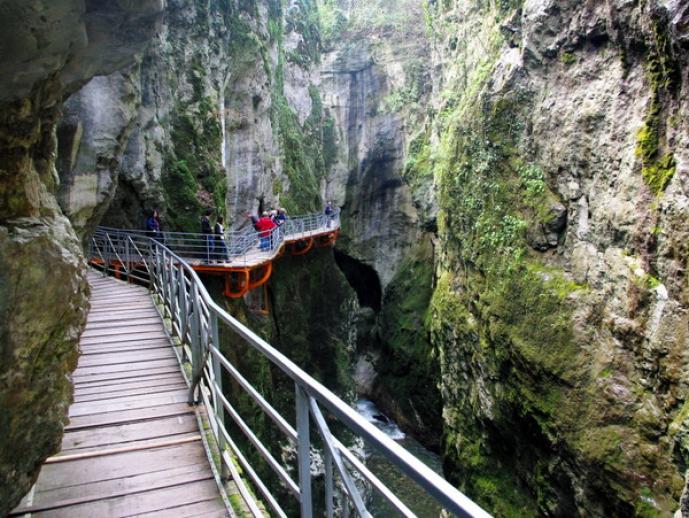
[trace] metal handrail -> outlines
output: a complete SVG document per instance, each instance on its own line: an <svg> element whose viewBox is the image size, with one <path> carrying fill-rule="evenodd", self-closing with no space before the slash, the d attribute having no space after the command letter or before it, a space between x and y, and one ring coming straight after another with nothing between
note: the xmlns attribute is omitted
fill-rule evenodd
<svg viewBox="0 0 689 518"><path fill-rule="evenodd" d="M348 450L332 435L321 410L325 410L351 431L375 448L403 473L420 486L450 513L458 516L489 517L485 511L361 416L349 405L221 308L211 297L200 279L188 262L160 242L146 236L119 231L110 232L101 228L94 237L95 254L103 257L108 253L98 248L106 242L127 242L132 256L144 262L149 276L148 283L153 293L161 302L164 315L170 318L172 330L181 343L178 360L191 365L190 403L201 399L207 407L211 429L218 443L224 468L236 476L236 469L227 451L232 452L265 500L279 517L287 515L227 431L225 420L231 418L299 502L302 517L313 517L310 464L311 445L310 426L317 430L324 444L326 511L328 518L334 514L333 492L336 472L346 503L343 512L348 513L350 502L359 516L371 516L365 508L365 501L352 479L351 472L355 471L366 480L404 516L413 516L410 510ZM242 376L234 365L220 352L219 325L231 330L288 376L295 384L296 423L294 427ZM238 384L296 447L299 481L295 481L262 443L224 395L222 377L223 371ZM293 224L292 232L309 232L322 220L316 219ZM239 479L240 492L246 500L254 498ZM248 501L248 506L254 515L261 515L255 501Z"/></svg>
<svg viewBox="0 0 689 518"><path fill-rule="evenodd" d="M285 222L270 231L259 232L252 228L224 232L222 242L218 241L216 234L211 234L180 232L157 232L133 229L120 229L102 226L97 229L96 236L116 236L124 242L127 236L147 237L159 241L179 256L192 263L206 265L222 263L227 264L239 261L246 261L249 254L257 251L261 261L267 261L277 255L284 242L296 239L305 239L321 233L328 233L336 231L340 228L340 219L339 210L331 215L321 213L311 214L287 218ZM121 262L125 251L112 246L110 256Z"/></svg>

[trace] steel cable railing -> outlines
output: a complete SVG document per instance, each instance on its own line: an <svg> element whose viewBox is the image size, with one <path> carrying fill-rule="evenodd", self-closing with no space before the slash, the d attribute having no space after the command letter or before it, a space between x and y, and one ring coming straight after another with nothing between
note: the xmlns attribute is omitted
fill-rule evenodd
<svg viewBox="0 0 689 518"><path fill-rule="evenodd" d="M190 265L181 257L160 242L147 237L114 230L99 229L94 237L92 257L104 258L113 253L108 247L117 249L117 256L129 266L120 272L146 282L161 303L164 317L170 319L172 332L181 345L176 351L181 364L191 366L189 402L200 399L206 406L212 432L220 448L222 465L233 477L252 514L262 516L259 506L237 472L232 456L239 464L265 502L277 516L287 516L283 507L228 431L226 424L231 421L299 504L302 516L313 517L311 461L311 427L319 434L323 448L326 517L334 516L336 487L340 492L343 515L348 515L350 505L359 516L369 516L365 499L355 481L353 474L364 479L403 516L415 516L410 509L366 467L365 463L335 438L324 416L325 412L386 457L389 462L421 487L449 512L458 516L488 517L486 512L361 416L350 406L216 304ZM295 424L291 424L239 371L222 353L219 338L219 328L233 333L277 367L294 383ZM294 480L288 471L261 440L223 391L223 374L241 388L296 449L298 480ZM289 223L282 235L315 232L328 222L318 215Z"/></svg>

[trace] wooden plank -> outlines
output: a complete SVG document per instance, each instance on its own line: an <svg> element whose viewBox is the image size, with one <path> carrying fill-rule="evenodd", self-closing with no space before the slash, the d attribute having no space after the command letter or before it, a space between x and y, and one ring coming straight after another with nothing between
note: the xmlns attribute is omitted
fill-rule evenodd
<svg viewBox="0 0 689 518"><path fill-rule="evenodd" d="M151 441L137 442L118 447L96 448L69 454L61 454L47 458L44 463L49 464L65 463L82 460L145 450L149 451L156 448L162 448L201 441L201 437L197 432L188 436L181 438L177 436L163 439L157 438Z"/></svg>
<svg viewBox="0 0 689 518"><path fill-rule="evenodd" d="M64 435L62 443L62 452L72 452L87 448L100 447L107 444L116 445L125 443L171 436L169 435L197 432L197 421L193 414L165 418L149 421L79 431L69 432Z"/></svg>
<svg viewBox="0 0 689 518"><path fill-rule="evenodd" d="M133 333L131 332L127 334L117 335L110 337L105 337L89 338L82 341L82 345L89 345L93 344L96 345L101 344L134 341L149 339L165 339L169 337L161 330L159 331L141 333Z"/></svg>
<svg viewBox="0 0 689 518"><path fill-rule="evenodd" d="M123 347L118 345L112 346L94 346L94 345L82 347L80 352L82 356L86 357L107 354L138 352L153 351L157 349L169 350L173 350L173 346L171 344L160 341L153 341L149 342L143 342L137 345L128 345Z"/></svg>
<svg viewBox="0 0 689 518"><path fill-rule="evenodd" d="M152 359L177 358L171 346L150 347L142 349L137 348L109 350L105 350L82 352L77 365L85 367L96 365L100 363L121 363L140 360L144 361Z"/></svg>
<svg viewBox="0 0 689 518"><path fill-rule="evenodd" d="M144 326L157 323L162 324L162 322L159 316L149 317L130 319L121 319L127 321L127 326ZM105 321L101 322L94 322L87 324L86 329L91 330L106 328L113 326L113 321Z"/></svg>
<svg viewBox="0 0 689 518"><path fill-rule="evenodd" d="M199 443L192 443L162 448L145 451L132 452L97 458L79 460L64 464L45 465L41 472L39 483L39 491L61 488L102 481L129 477L146 473L151 473L189 465L208 465L206 455Z"/></svg>
<svg viewBox="0 0 689 518"><path fill-rule="evenodd" d="M182 376L179 368L172 370L167 370L163 372L149 372L141 376L134 376L127 379L120 376L110 379L95 380L83 381L75 384L75 393L81 393L81 391L85 389L100 388L115 386L124 386L129 383L145 383L160 379L168 379L172 377L179 377L180 380Z"/></svg>
<svg viewBox="0 0 689 518"><path fill-rule="evenodd" d="M75 372L74 380L78 379L83 380L88 377L97 376L104 374L119 373L124 373L132 371L144 371L147 369L153 369L167 367L178 367L178 363L175 357L171 357L166 359L149 361L131 362L127 364L104 365L94 366L84 366Z"/></svg>
<svg viewBox="0 0 689 518"><path fill-rule="evenodd" d="M155 513L161 510L174 508L187 504L217 499L218 495L217 488L214 480L206 480L159 489L91 502L79 505L75 505L34 514L38 517L48 516L56 518L91 518L95 516L107 516L120 517Z"/></svg>
<svg viewBox="0 0 689 518"><path fill-rule="evenodd" d="M91 329L87 328L82 334L81 337L84 341L90 341L94 339L98 339L113 336L136 333L163 332L163 325L161 321L143 326L131 326L128 324L118 324L105 328Z"/></svg>
<svg viewBox="0 0 689 518"><path fill-rule="evenodd" d="M79 413L69 414L74 416L83 415L82 411L87 408L97 409L101 407L115 407L122 406L122 410L141 407L139 406L133 407L125 406L130 403L149 402L151 406L158 406L164 404L182 402L186 402L187 388L186 384L182 384L170 389L149 388L148 392L137 394L127 394L118 396L105 396L102 394L92 396L103 398L89 401L83 401L75 402L69 406L79 410Z"/></svg>
<svg viewBox="0 0 689 518"><path fill-rule="evenodd" d="M91 313L87 316L87 326L93 323L101 323L122 321L139 319L140 318L152 318L156 317L160 318L159 314L153 306L152 308L142 309L133 309L125 311L119 311L115 313L111 312Z"/></svg>
<svg viewBox="0 0 689 518"><path fill-rule="evenodd" d="M134 307L150 305L153 306L154 302L150 296L146 295L147 296L127 297L129 298L124 297L119 299L110 299L94 300L91 306L91 311L96 312L100 312L115 308L121 310L125 310L129 307Z"/></svg>
<svg viewBox="0 0 689 518"><path fill-rule="evenodd" d="M88 367L102 365L107 365L169 359L177 359L171 347L166 348L160 348L145 350L120 351L108 353L103 353L96 355L83 355L79 358L78 367Z"/></svg>
<svg viewBox="0 0 689 518"><path fill-rule="evenodd" d="M133 296L144 296L149 295L149 291L145 288L138 287L134 287L130 285L121 286L117 285L107 286L92 291L91 298L95 299L106 298L110 298L116 296L126 295Z"/></svg>
<svg viewBox="0 0 689 518"><path fill-rule="evenodd" d="M90 315L94 317L115 313L122 314L134 313L135 311L156 309L153 303L149 298L149 300L127 304L121 307L106 306L90 309Z"/></svg>
<svg viewBox="0 0 689 518"><path fill-rule="evenodd" d="M73 384L85 384L89 385L106 381L120 380L124 381L136 378L144 378L150 376L165 374L171 374L179 372L179 366L169 366L152 369L146 369L124 372L118 372L106 373L98 375L85 376L81 377L77 376L72 376Z"/></svg>
<svg viewBox="0 0 689 518"><path fill-rule="evenodd" d="M143 394L145 395L132 396L123 400L109 400L93 402L74 403L70 407L68 416L71 419L76 417L117 412L143 408L158 407L164 405L179 403L186 403L188 394L186 390L173 392L163 393L155 395Z"/></svg>
<svg viewBox="0 0 689 518"><path fill-rule="evenodd" d="M171 346L169 338L165 339L158 338L141 340L127 340L123 342L110 342L102 344L97 343L93 344L82 345L80 349L83 354L110 354L120 352L129 352L144 351L151 348L164 348L172 350L177 346Z"/></svg>
<svg viewBox="0 0 689 518"><path fill-rule="evenodd" d="M148 369L124 372L115 372L77 378L73 378L73 383L77 391L83 388L104 387L109 385L115 386L136 381L149 381L163 377L167 377L175 375L182 375L178 366L170 366L168 367L161 367L153 369Z"/></svg>
<svg viewBox="0 0 689 518"><path fill-rule="evenodd" d="M131 396L147 394L156 394L188 389L186 384L182 379L169 385L164 385L156 384L149 387L145 387L123 391L108 391L97 393L74 396L74 403L80 403L92 401L101 401L125 398Z"/></svg>
<svg viewBox="0 0 689 518"><path fill-rule="evenodd" d="M150 293L146 290L138 291L140 290L133 290L129 288L113 287L104 288L96 292L92 292L91 300L95 302L99 302L104 300L108 300L128 297L131 298L146 298L150 297Z"/></svg>
<svg viewBox="0 0 689 518"><path fill-rule="evenodd" d="M70 424L65 427L65 431L73 431L96 427L117 425L137 422L193 413L193 408L185 403L177 403L154 407L135 409L114 413L110 413L82 416L75 417L70 419Z"/></svg>
<svg viewBox="0 0 689 518"><path fill-rule="evenodd" d="M192 504L156 511L156 518L216 518L227 517L228 513L223 504L217 500L209 500ZM131 518L145 516L140 514L138 515L132 515Z"/></svg>
<svg viewBox="0 0 689 518"><path fill-rule="evenodd" d="M208 469L203 466L185 466L178 468L173 468L165 472L148 473L122 479L111 480L56 489L39 493L32 506L28 506L15 510L12 514L18 514L43 511L117 497L123 496L210 479L212 475Z"/></svg>
<svg viewBox="0 0 689 518"><path fill-rule="evenodd" d="M82 385L75 388L74 394L79 397L87 395L110 394L115 395L120 392L125 392L131 390L145 389L150 389L154 387L164 387L185 382L180 371L173 374L153 377L149 377L144 379L136 379L125 382L118 381L106 382L100 384Z"/></svg>
<svg viewBox="0 0 689 518"><path fill-rule="evenodd" d="M104 449L113 450L117 448L126 448L130 451L143 450L147 450L157 447L161 447L161 442L166 441L175 442L179 443L195 441L199 434L198 429L191 432L178 433L174 433L164 436L138 440L119 444L107 444L96 446L62 451L53 457L56 459L65 456L84 453L85 454L91 454L94 456L101 456ZM50 458L44 462L48 463Z"/></svg>
<svg viewBox="0 0 689 518"><path fill-rule="evenodd" d="M134 298L130 297L124 297L116 299L104 299L100 301L93 301L91 304L91 310L96 312L106 310L110 310L114 311L119 310L125 310L132 307L136 307L144 305L154 305L152 299L148 296L143 297L138 297Z"/></svg>

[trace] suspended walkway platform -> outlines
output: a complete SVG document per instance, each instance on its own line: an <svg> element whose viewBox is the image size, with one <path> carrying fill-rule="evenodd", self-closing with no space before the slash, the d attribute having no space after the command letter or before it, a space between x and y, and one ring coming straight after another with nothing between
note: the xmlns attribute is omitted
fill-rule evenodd
<svg viewBox="0 0 689 518"><path fill-rule="evenodd" d="M286 254L297 256L305 255L315 249L334 246L339 235L340 227L339 213L328 215L320 213L290 218L271 231L258 232L251 228L240 231L225 232L222 240L212 235L189 233L164 232L156 234L137 230L127 230L99 227L91 242L90 261L93 265L112 270L116 276L127 275L142 268L139 258L138 249L145 245L145 238L156 239L181 258L195 271L206 274L223 276L225 280L225 296L232 298L240 298L266 284L272 274L274 262Z"/></svg>
<svg viewBox="0 0 689 518"><path fill-rule="evenodd" d="M89 274L91 305L86 327L80 339L81 353L77 368L73 374L74 396L60 452L47 460L33 489L11 516L95 517L154 515L175 517L194 516L215 517L230 516L206 452L195 407L187 404L189 390L162 320L147 289L94 273Z"/></svg>

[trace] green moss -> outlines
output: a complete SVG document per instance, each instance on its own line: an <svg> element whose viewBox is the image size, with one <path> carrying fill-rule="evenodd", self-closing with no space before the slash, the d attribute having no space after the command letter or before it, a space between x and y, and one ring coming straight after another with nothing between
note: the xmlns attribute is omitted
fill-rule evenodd
<svg viewBox="0 0 689 518"><path fill-rule="evenodd" d="M625 429L617 425L610 425L601 427L584 430L582 434L578 436L575 446L582 451L586 458L598 464L616 467L621 459L622 451L623 441L627 433Z"/></svg>
<svg viewBox="0 0 689 518"><path fill-rule="evenodd" d="M227 187L227 180L219 162L220 149L222 137L217 112L211 99L203 96L203 87L199 85L199 92L194 86L194 97L191 101L179 103L175 112L171 131L172 153L166 157L162 179L162 185L167 205L165 218L170 224L173 230L197 232L201 212L204 207L200 200L210 196L213 202L209 206L216 209L219 215L224 213ZM209 195L199 196L200 190L206 191Z"/></svg>
<svg viewBox="0 0 689 518"><path fill-rule="evenodd" d="M301 36L299 43L295 51L287 54L286 58L289 62L306 68L311 66L320 62L321 39L319 15L319 12L316 6L316 0L300 0L299 2L293 3L287 11L285 18L285 30L288 34L293 31L299 33Z"/></svg>
<svg viewBox="0 0 689 518"><path fill-rule="evenodd" d="M563 52L561 56L561 61L566 65L570 65L575 63L576 61L576 57L574 54L567 52Z"/></svg>
<svg viewBox="0 0 689 518"><path fill-rule="evenodd" d="M184 229L196 231L201 210L201 206L197 199L197 185L195 176L191 173L187 164L184 160L177 161L173 160L168 160L162 176L162 181L167 207L167 219L172 228L179 229Z"/></svg>
<svg viewBox="0 0 689 518"><path fill-rule="evenodd" d="M668 21L658 11L651 19L653 39L650 44L646 65L646 73L651 87L651 99L644 123L637 133L636 155L641 159L643 178L653 193L661 195L676 172L676 164L672 151L668 149L666 131L668 117L665 106L668 99L677 95L680 82L680 67L675 57L667 27Z"/></svg>

